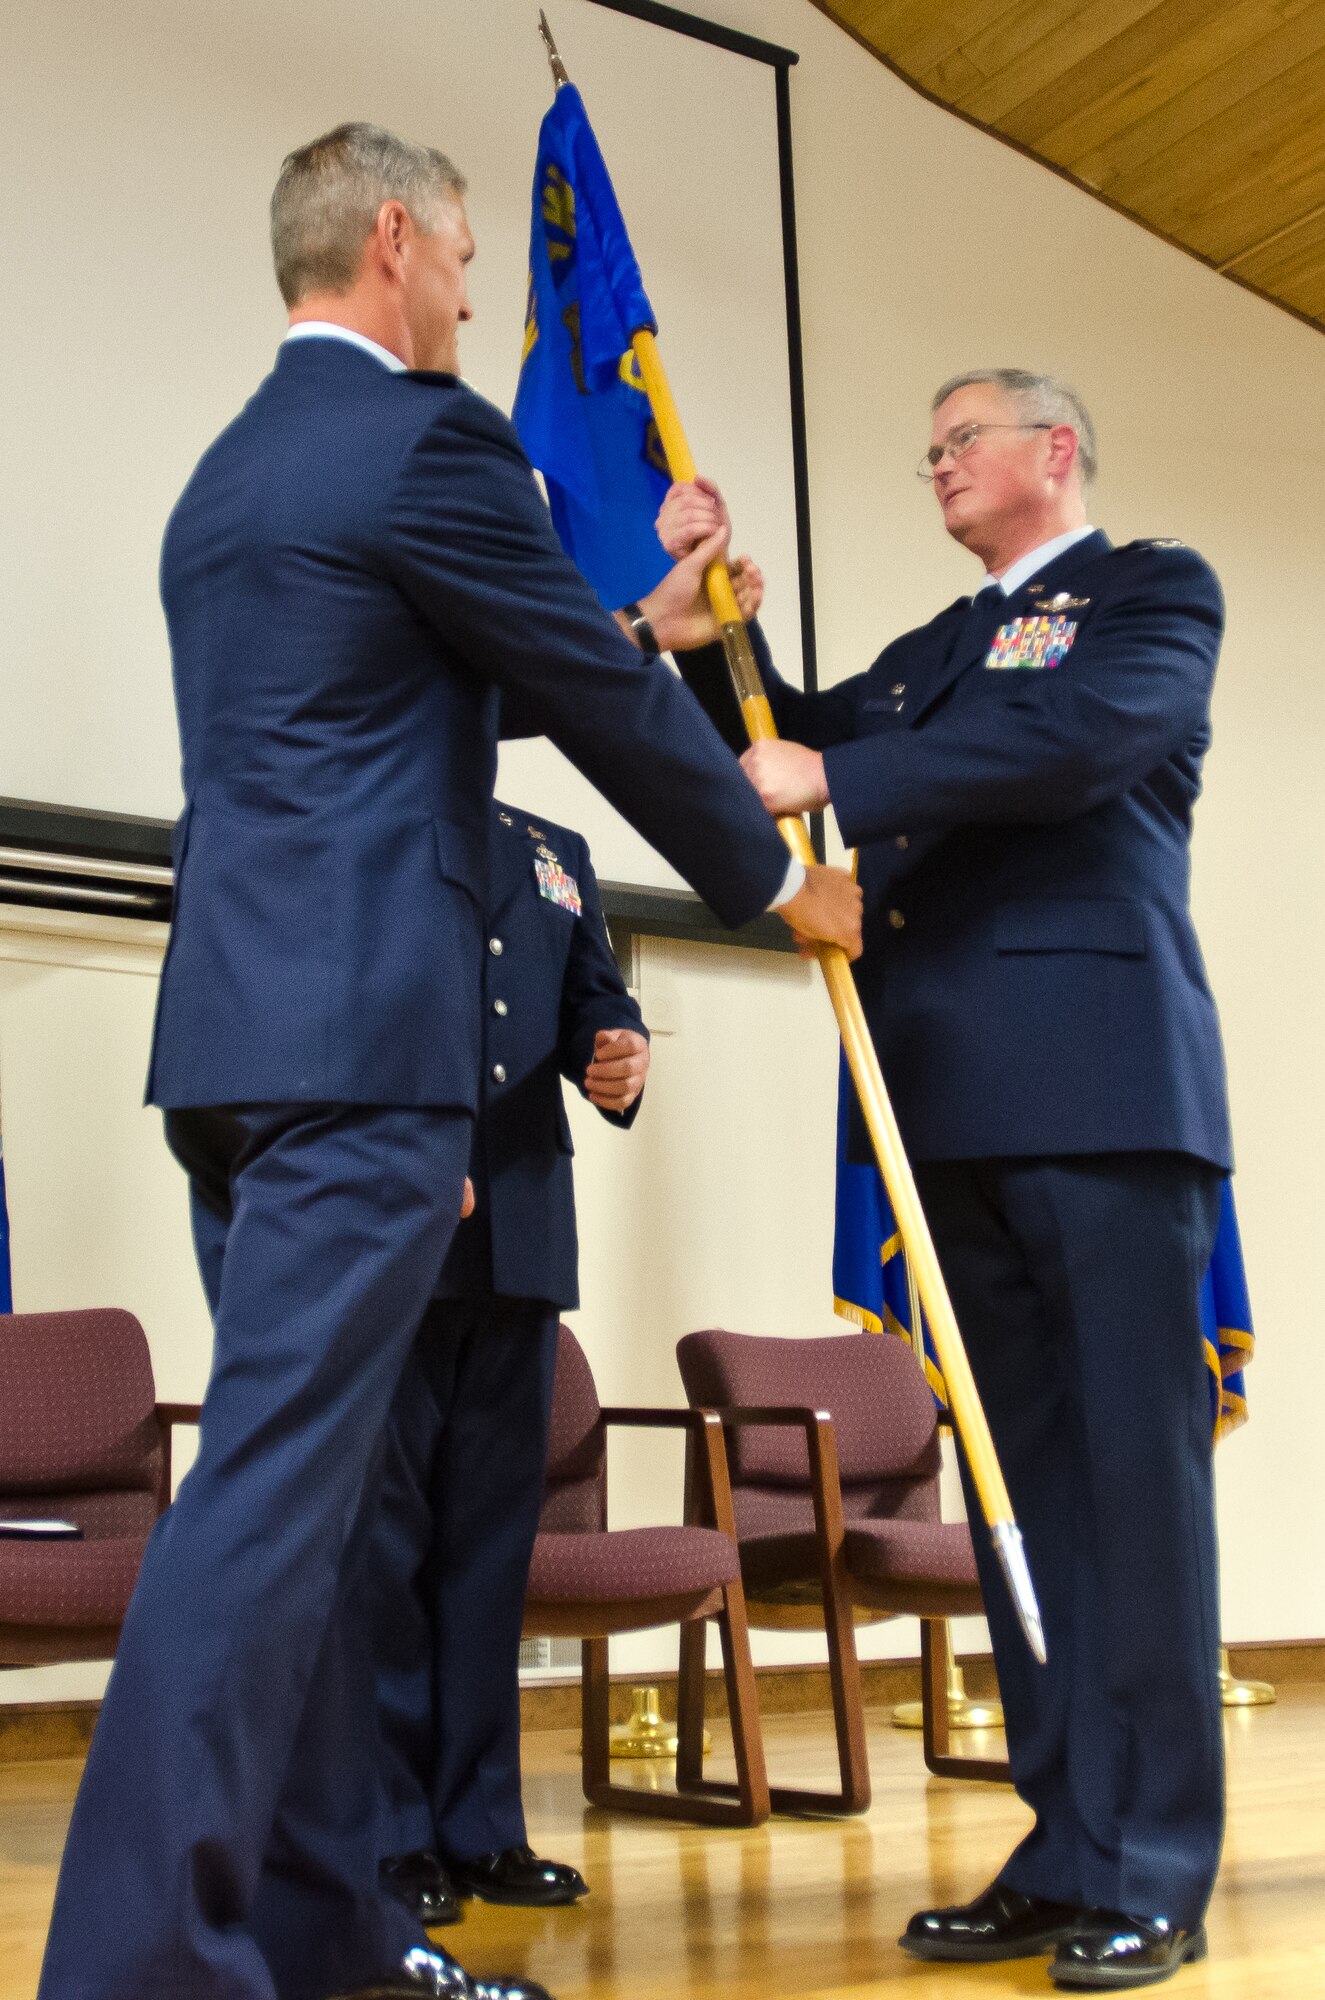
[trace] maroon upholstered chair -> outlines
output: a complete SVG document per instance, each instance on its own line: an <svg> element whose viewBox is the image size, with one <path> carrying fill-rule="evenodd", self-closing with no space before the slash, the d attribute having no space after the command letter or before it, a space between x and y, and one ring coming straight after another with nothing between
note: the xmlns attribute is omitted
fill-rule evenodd
<svg viewBox="0 0 1325 2000"><path fill-rule="evenodd" d="M198 1406L156 1403L149 1349L139 1321L125 1310L93 1310L0 1316L0 1520L65 1518L83 1529L81 1540L0 1540L0 1668L112 1657L149 1534L170 1499L173 1426L198 1421Z"/></svg>
<svg viewBox="0 0 1325 2000"><path fill-rule="evenodd" d="M690 1404L718 1410L727 1431L733 1504L750 1625L761 1629L826 1629L841 1784L833 1795L772 1788L774 1809L861 1811L871 1796L854 1625L909 1612L921 1618L924 1761L937 1775L1007 1779L1006 1763L950 1754L947 1714L948 1618L984 1610L967 1523L943 1523L939 1510L940 1449L933 1400L910 1347L894 1336L865 1334L805 1339L751 1336L716 1330L689 1334L678 1343L678 1361ZM683 1634L679 1712L686 1720L677 1774L691 1777L684 1753L702 1727L703 1669Z"/></svg>
<svg viewBox="0 0 1325 2000"><path fill-rule="evenodd" d="M585 1796L595 1805L640 1814L686 1818L713 1824L756 1825L768 1817L769 1800L721 1424L710 1412L681 1409L601 1408L587 1359L570 1329L559 1329L546 1497L532 1559L524 1619L525 1636L571 1636L582 1640L582 1771ZM676 1623L695 1636L702 1661L707 1620L716 1619L721 1640L738 1781L719 1798L702 1779L702 1748L694 1759L698 1784L673 1794L636 1790L610 1782L608 1635ZM687 1495L684 1524L612 1530L607 1527L606 1433L609 1426L681 1429L687 1434Z"/></svg>

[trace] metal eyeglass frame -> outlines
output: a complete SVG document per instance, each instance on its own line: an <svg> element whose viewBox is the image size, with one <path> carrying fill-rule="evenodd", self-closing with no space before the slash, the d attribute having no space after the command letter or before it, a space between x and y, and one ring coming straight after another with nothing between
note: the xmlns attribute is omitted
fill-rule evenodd
<svg viewBox="0 0 1325 2000"><path fill-rule="evenodd" d="M1049 430L1056 426L1045 422L1010 423L1008 422L974 422L959 426L945 441L942 446L931 446L925 453L916 471L917 478L931 483L944 456L950 456L955 464L972 449L982 433L990 429Z"/></svg>

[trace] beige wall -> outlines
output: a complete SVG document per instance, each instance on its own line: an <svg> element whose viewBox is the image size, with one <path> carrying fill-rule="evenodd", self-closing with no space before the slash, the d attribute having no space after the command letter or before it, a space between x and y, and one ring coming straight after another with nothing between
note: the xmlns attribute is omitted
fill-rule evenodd
<svg viewBox="0 0 1325 2000"><path fill-rule="evenodd" d="M1237 1190L1261 1349L1250 1376L1253 1422L1220 1453L1226 1636L1236 1639L1325 1635L1325 1581L1313 1554L1325 1539L1316 1432L1325 1394L1325 1354L1316 1333L1325 1062L1316 1018L1325 970L1318 915L1325 886L1325 678L1314 597L1321 523L1313 486L1325 436L1325 342L912 94L802 0L706 0L706 13L801 50L793 84L820 653L829 680L865 665L883 642L969 585L970 562L943 540L930 496L913 478L931 386L965 364L1013 362L1065 372L1095 408L1104 462L1093 517L1116 538L1174 533L1201 547L1225 580L1230 620L1196 846L1196 908L1226 1029L1240 1168ZM628 1139L576 1108L585 1305L577 1321L607 1398L679 1399L670 1352L678 1334L703 1323L791 1333L828 1332L834 1055L828 1009L807 971L789 960L679 946L645 946L641 998L661 1026L648 1105ZM129 967L107 946L22 942L0 933L0 1038L18 1304L33 1307L112 1297L143 1312L166 1395L195 1394L206 1366L201 1304L189 1266L181 1193L150 1116L136 1111L151 1006L151 946ZM640 1520L675 1478L674 1460L633 1446L614 1463L621 1521ZM661 1663L671 1648L645 1639L620 1650L619 1666ZM11 1676L0 1694L64 1689L69 1681ZM913 1625L875 1633L878 1649L913 1651ZM763 1657L810 1656L801 1642L779 1641ZM749 451L759 452L759 411L750 412ZM470 202L481 230L482 187Z"/></svg>

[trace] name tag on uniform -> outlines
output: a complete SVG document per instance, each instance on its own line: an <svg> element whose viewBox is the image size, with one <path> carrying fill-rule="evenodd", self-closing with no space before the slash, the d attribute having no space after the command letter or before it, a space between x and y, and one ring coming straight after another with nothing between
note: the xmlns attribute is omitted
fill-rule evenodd
<svg viewBox="0 0 1325 2000"><path fill-rule="evenodd" d="M1017 619L1000 627L984 663L988 669L1052 669L1058 666L1071 648L1078 629L1078 622L1069 618L1036 615Z"/></svg>
<svg viewBox="0 0 1325 2000"><path fill-rule="evenodd" d="M539 855L535 857L534 865L540 896L578 916L582 914L582 902L576 880L565 872L560 863L554 859Z"/></svg>

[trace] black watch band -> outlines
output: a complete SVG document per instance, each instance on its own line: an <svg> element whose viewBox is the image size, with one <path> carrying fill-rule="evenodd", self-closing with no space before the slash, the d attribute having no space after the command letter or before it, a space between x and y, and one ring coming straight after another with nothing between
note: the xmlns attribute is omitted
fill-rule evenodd
<svg viewBox="0 0 1325 2000"><path fill-rule="evenodd" d="M661 650L654 628L638 602L633 602L623 607L623 614L627 620L642 653L647 657L659 657Z"/></svg>

